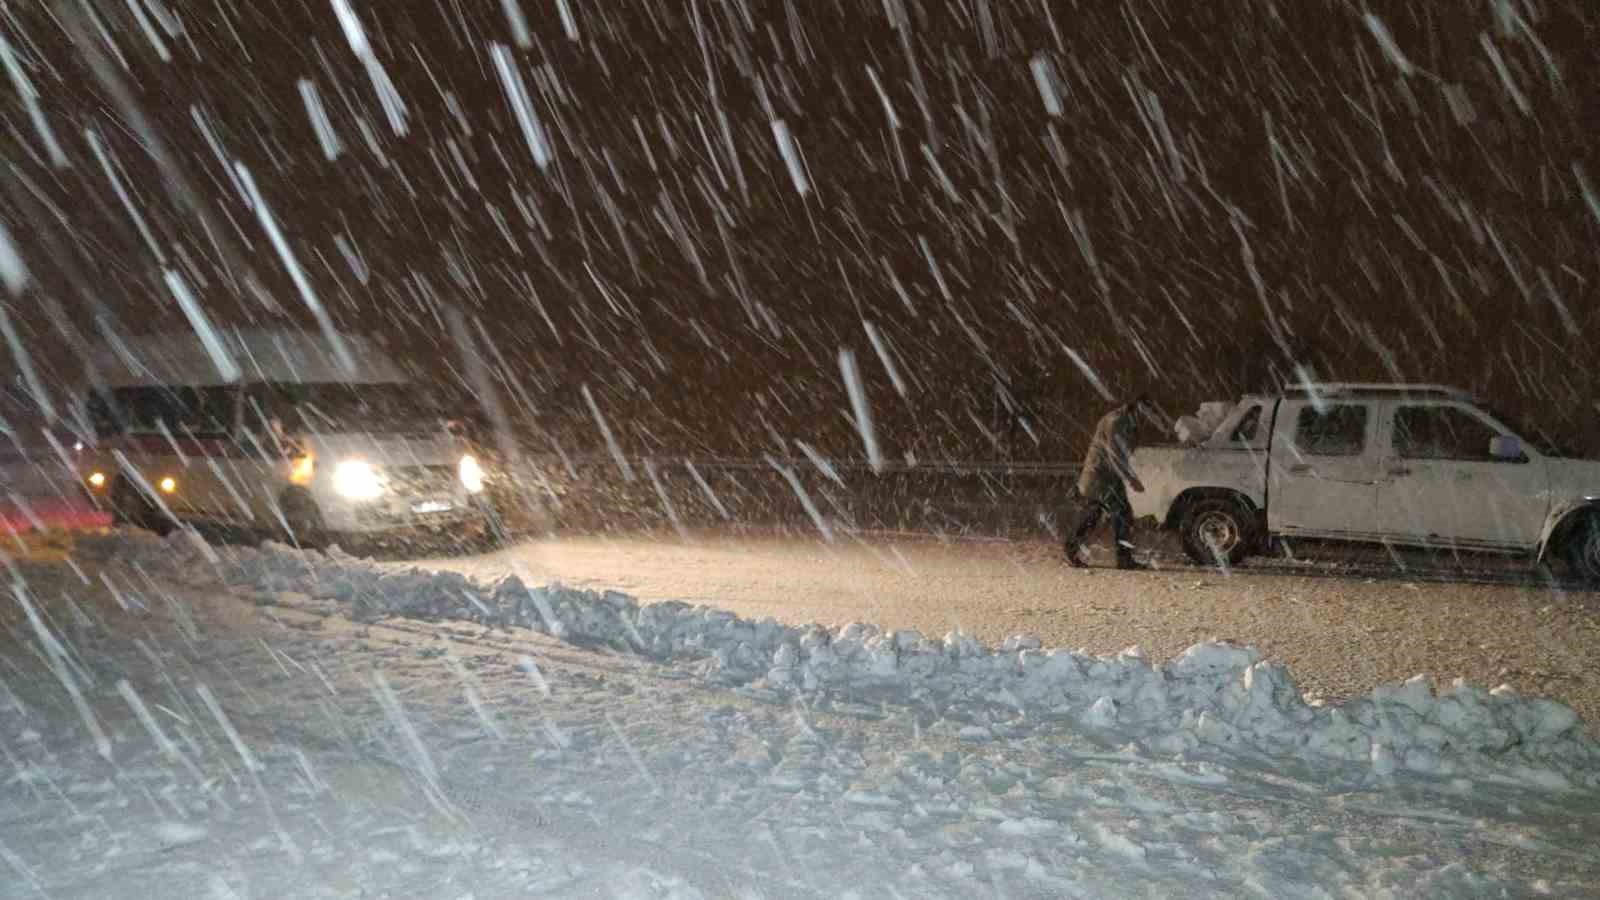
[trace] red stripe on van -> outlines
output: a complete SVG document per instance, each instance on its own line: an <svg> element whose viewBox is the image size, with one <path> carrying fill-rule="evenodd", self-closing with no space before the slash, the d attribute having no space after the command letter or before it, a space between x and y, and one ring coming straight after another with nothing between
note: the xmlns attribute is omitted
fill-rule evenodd
<svg viewBox="0 0 1600 900"><path fill-rule="evenodd" d="M27 499L27 513L10 503L0 503L0 535L20 534L33 530L35 517L49 529L77 530L110 526L110 514L89 506L65 502L57 498L43 499Z"/></svg>

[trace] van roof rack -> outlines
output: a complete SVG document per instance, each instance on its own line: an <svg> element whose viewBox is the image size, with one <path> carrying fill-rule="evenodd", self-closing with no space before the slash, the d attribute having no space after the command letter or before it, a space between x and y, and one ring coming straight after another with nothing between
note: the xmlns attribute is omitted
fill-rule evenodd
<svg viewBox="0 0 1600 900"><path fill-rule="evenodd" d="M1292 386L1285 389L1285 395L1319 394L1332 396L1337 395L1382 394L1443 397L1465 401L1473 401L1474 397L1470 392L1450 386L1434 384L1380 383L1312 383Z"/></svg>

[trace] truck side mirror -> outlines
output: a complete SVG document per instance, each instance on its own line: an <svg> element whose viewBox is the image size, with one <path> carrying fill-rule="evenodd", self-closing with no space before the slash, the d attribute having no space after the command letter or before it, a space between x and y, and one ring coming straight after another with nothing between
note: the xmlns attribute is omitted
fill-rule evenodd
<svg viewBox="0 0 1600 900"><path fill-rule="evenodd" d="M1524 457L1520 438L1510 435L1499 435L1491 439L1489 451L1492 458L1499 460L1516 460Z"/></svg>

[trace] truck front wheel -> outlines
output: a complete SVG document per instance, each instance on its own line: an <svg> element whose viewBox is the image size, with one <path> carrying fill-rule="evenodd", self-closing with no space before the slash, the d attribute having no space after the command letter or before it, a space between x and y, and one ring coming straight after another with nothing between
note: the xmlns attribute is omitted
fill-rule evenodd
<svg viewBox="0 0 1600 900"><path fill-rule="evenodd" d="M1232 499L1216 497L1196 501L1185 510L1180 526L1182 542L1185 552L1194 563L1204 566L1232 566L1240 564L1253 552L1257 542L1255 518L1242 502Z"/></svg>
<svg viewBox="0 0 1600 900"><path fill-rule="evenodd" d="M1565 547L1565 553L1569 567L1573 575L1589 585L1600 586L1600 511L1594 511L1585 516L1568 537Z"/></svg>

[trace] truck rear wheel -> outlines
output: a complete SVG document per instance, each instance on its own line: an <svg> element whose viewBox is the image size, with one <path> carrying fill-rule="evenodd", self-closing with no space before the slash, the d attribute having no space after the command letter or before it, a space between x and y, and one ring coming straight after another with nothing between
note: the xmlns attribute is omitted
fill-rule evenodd
<svg viewBox="0 0 1600 900"><path fill-rule="evenodd" d="M1600 511L1588 513L1569 535L1565 545L1565 555L1572 574L1589 585L1600 586Z"/></svg>
<svg viewBox="0 0 1600 900"><path fill-rule="evenodd" d="M1255 517L1245 504L1235 499L1213 497L1194 501L1185 511L1180 524L1181 539L1185 552L1192 561L1201 566L1237 566L1254 552L1257 541Z"/></svg>

